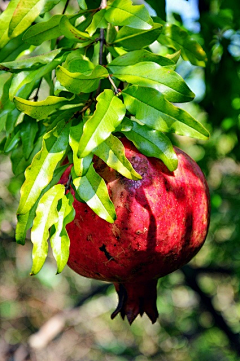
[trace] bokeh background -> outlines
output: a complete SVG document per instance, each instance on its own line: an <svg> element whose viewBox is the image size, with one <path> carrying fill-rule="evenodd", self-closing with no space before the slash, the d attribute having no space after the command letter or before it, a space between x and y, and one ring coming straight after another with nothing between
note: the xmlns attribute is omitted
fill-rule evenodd
<svg viewBox="0 0 240 361"><path fill-rule="evenodd" d="M236 361L240 359L240 300L239 296L240 276L240 151L239 143L240 125L240 8L238 0L199 0L199 5L195 0L159 1L163 17L165 3L167 19L187 29L204 48L207 53L208 61L206 68L196 67L187 62L180 62L177 69L196 94L195 101L183 106L209 129L211 136L209 141L204 142L182 137L173 136L172 140L196 160L206 175L211 193L211 223L208 237L203 248L189 265L159 280L157 304L160 316L156 324L152 325L147 317L137 318L131 327L119 317L111 322L110 315L117 305L117 297L111 285L80 277L67 268L60 275L56 275L55 263L50 255L41 272L36 276L30 278L31 260L31 244L29 240L24 247L16 244L14 240L15 216L19 198L19 189L23 180L21 176L13 174L9 157L0 154L0 354L0 361L47 361L51 360L68 361L152 361ZM78 1L71 0L67 11L75 11ZM1 12L5 9L8 1L0 1ZM58 5L57 11L61 13L65 0ZM148 0L149 4L156 5L158 1ZM165 48L161 47L158 52L165 53Z"/></svg>

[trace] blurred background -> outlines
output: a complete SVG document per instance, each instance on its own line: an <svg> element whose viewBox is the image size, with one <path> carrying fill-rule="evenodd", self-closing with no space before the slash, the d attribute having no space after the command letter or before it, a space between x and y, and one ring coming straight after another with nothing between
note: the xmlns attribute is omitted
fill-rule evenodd
<svg viewBox="0 0 240 361"><path fill-rule="evenodd" d="M211 193L211 223L208 237L204 246L196 257L185 267L159 280L157 304L160 316L153 326L147 317L137 318L131 327L119 317L111 321L110 315L117 305L117 297L111 285L80 277L66 267L61 275L56 275L55 263L50 256L38 276L30 277L32 247L29 240L23 248L14 242L15 215L19 198L19 189L23 181L22 177L13 174L8 156L0 155L0 357L0 361L47 361L51 360L68 361L151 361L236 361L240 359L240 300L239 296L240 276L240 151L239 143L240 127L240 8L237 0L221 0L178 1L169 0L166 4L166 15L168 20L187 29L203 47L209 57L206 68L196 67L187 62L180 62L177 70L184 78L196 95L195 101L183 106L209 129L211 136L209 141L204 142L182 137L172 137L174 144L180 147L196 160L206 175ZM69 3L69 11L74 11L78 3L74 0ZM0 0L0 10L4 10L8 2ZM58 12L64 7L65 0L59 4ZM166 49L162 47L158 50L163 54ZM164 5L161 9L164 18ZM149 4L158 2L151 0Z"/></svg>

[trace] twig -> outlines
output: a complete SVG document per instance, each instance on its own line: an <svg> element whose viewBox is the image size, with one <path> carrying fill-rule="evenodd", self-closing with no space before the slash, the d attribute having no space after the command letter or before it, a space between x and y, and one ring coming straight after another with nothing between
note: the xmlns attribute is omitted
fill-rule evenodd
<svg viewBox="0 0 240 361"><path fill-rule="evenodd" d="M67 8L70 0L67 0L64 8L62 14L65 14Z"/></svg>
<svg viewBox="0 0 240 361"><path fill-rule="evenodd" d="M100 294L105 294L108 289L112 285L108 284L102 284L92 289L86 296L79 299L79 300L72 309L67 310L60 312L49 319L37 332L30 336L28 341L29 345L35 349L42 349L46 347L52 340L63 332L66 325L76 324L81 322L81 315L79 311L79 307L83 305L86 301L90 300L94 296Z"/></svg>
<svg viewBox="0 0 240 361"><path fill-rule="evenodd" d="M205 294L199 286L196 279L198 274L198 272L193 268L189 266L184 266L181 270L183 273L185 277L186 282L199 296L201 300L201 305L207 309L211 314L218 328L219 328L224 332L227 337L232 348L238 354L236 355L240 355L240 339L239 335L233 332L228 325L221 314L217 312L213 305L211 297Z"/></svg>
<svg viewBox="0 0 240 361"><path fill-rule="evenodd" d="M110 75L108 75L108 78L112 86L113 86L115 95L116 95L120 92L119 91L114 82Z"/></svg>

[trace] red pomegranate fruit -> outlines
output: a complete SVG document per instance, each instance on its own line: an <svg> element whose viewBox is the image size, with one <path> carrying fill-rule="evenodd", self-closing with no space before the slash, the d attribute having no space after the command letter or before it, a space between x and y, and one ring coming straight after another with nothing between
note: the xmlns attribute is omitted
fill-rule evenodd
<svg viewBox="0 0 240 361"><path fill-rule="evenodd" d="M74 200L74 206L76 213L74 221L68 224L67 228L71 243L70 248L69 267L79 274L83 276L105 281L113 282L119 297L119 303L111 317L114 318L119 312L123 319L126 314L130 325L139 313L141 315L145 312L154 324L158 316L156 304L156 292L157 280L179 268L191 260L202 246L206 237L209 223L209 193L207 183L199 166L186 154L182 150L175 148L178 159L178 169L171 173L161 161L155 158L149 158L140 153L130 141L123 139L126 155L136 171L142 176L141 180L129 180L110 168L97 157L94 161L94 168L106 182L110 196L115 206L117 217L116 223L110 224L100 218L84 203ZM70 170L70 166L61 178L61 183L66 183Z"/></svg>

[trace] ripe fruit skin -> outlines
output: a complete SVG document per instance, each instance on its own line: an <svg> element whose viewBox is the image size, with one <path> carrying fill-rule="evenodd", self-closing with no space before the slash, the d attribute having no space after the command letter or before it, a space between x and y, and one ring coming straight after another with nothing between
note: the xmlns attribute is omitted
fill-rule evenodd
<svg viewBox="0 0 240 361"><path fill-rule="evenodd" d="M135 170L143 177L137 181L127 179L114 170L109 168L104 162L97 158L93 161L95 169L106 182L110 196L115 206L117 217L116 223L110 224L98 217L86 204L74 200L74 206L76 213L75 220L66 227L71 241L68 266L83 276L106 281L113 282L119 297L119 304L112 318L120 312L124 319L125 314L131 324L138 314L146 313L154 323L158 316L156 305L156 289L157 279L170 273L189 262L202 246L206 237L209 223L209 193L207 183L199 166L186 154L182 150L175 148L178 159L178 169L171 173L162 162L155 158L148 158L142 154L127 139L122 139L125 149L126 156L132 164ZM66 183L70 169L66 169L60 183Z"/></svg>

